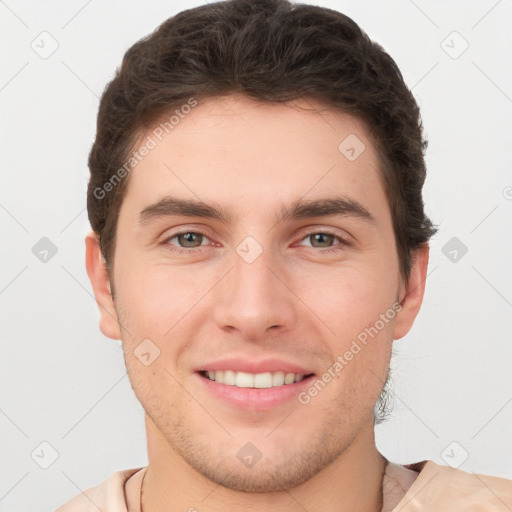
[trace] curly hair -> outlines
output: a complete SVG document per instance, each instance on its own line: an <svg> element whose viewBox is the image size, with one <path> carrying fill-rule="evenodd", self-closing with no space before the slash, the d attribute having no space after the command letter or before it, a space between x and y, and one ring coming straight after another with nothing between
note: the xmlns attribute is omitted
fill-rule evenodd
<svg viewBox="0 0 512 512"><path fill-rule="evenodd" d="M365 122L380 159L380 171L391 211L401 274L407 280L410 275L414 250L427 242L437 230L425 214L422 191L426 175L424 152L426 148L419 108L394 60L347 16L331 9L281 0L227 0L183 11L168 19L151 34L134 44L125 54L121 66L103 93L98 114L96 137L89 156L90 177L87 202L90 223L99 238L102 252L108 267L113 257L117 220L129 176L126 163L142 131L170 112L191 101L242 93L253 100L282 103L301 98L311 98L334 110L350 113Z"/></svg>

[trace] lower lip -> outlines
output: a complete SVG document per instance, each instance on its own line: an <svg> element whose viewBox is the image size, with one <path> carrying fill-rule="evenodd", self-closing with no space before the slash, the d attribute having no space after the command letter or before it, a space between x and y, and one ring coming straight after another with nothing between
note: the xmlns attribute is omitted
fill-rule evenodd
<svg viewBox="0 0 512 512"><path fill-rule="evenodd" d="M195 374L207 391L222 400L238 408L250 411L265 411L276 407L296 397L301 390L309 385L314 377L313 374L299 382L268 388L245 388L219 383L201 375L198 371Z"/></svg>

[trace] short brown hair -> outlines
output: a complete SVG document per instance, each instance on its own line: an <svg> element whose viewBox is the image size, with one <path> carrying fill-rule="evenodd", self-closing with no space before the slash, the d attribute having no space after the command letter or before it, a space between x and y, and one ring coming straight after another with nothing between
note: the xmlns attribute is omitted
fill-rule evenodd
<svg viewBox="0 0 512 512"><path fill-rule="evenodd" d="M426 243L437 230L424 212L422 193L426 172L423 154L428 142L424 140L419 108L393 59L364 33L353 20L337 11L311 5L295 4L285 0L227 0L180 12L166 21L151 34L134 44L126 53L120 68L105 90L100 103L96 138L89 156L90 177L87 201L89 220L100 241L101 249L108 266L113 258L117 220L127 181L126 163L139 135L164 115L194 99L205 99L240 93L258 101L285 102L300 98L311 98L335 110L349 113L364 121L370 132L381 160L381 172L391 211L401 274L407 280L410 274L413 250Z"/></svg>

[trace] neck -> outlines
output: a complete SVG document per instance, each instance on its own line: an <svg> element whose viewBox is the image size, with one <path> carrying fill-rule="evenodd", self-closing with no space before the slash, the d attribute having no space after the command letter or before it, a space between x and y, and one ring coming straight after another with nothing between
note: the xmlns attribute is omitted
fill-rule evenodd
<svg viewBox="0 0 512 512"><path fill-rule="evenodd" d="M173 451L150 419L146 415L146 426L148 441L148 456L149 462L144 478L142 503L144 512L175 512L179 511L224 512L234 510L258 511L263 509L269 512L340 511L378 512L382 510L382 483L387 460L376 450L373 423L364 426L347 449L331 464L302 484L291 489L268 493L254 493L234 490L215 483L198 472Z"/></svg>

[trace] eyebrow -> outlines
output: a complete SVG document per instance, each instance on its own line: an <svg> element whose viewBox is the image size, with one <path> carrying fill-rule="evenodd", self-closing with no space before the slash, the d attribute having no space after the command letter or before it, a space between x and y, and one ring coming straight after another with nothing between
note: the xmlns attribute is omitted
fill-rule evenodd
<svg viewBox="0 0 512 512"><path fill-rule="evenodd" d="M274 223L278 224L284 220L341 215L359 218L375 225L376 220L362 204L352 199L345 197L331 197L312 200L297 199L289 205L282 205ZM180 216L210 218L219 220L225 223L232 223L233 215L231 209L218 204L208 204L202 201L166 196L156 203L145 208L139 214L139 224L143 225L154 219L176 215Z"/></svg>

